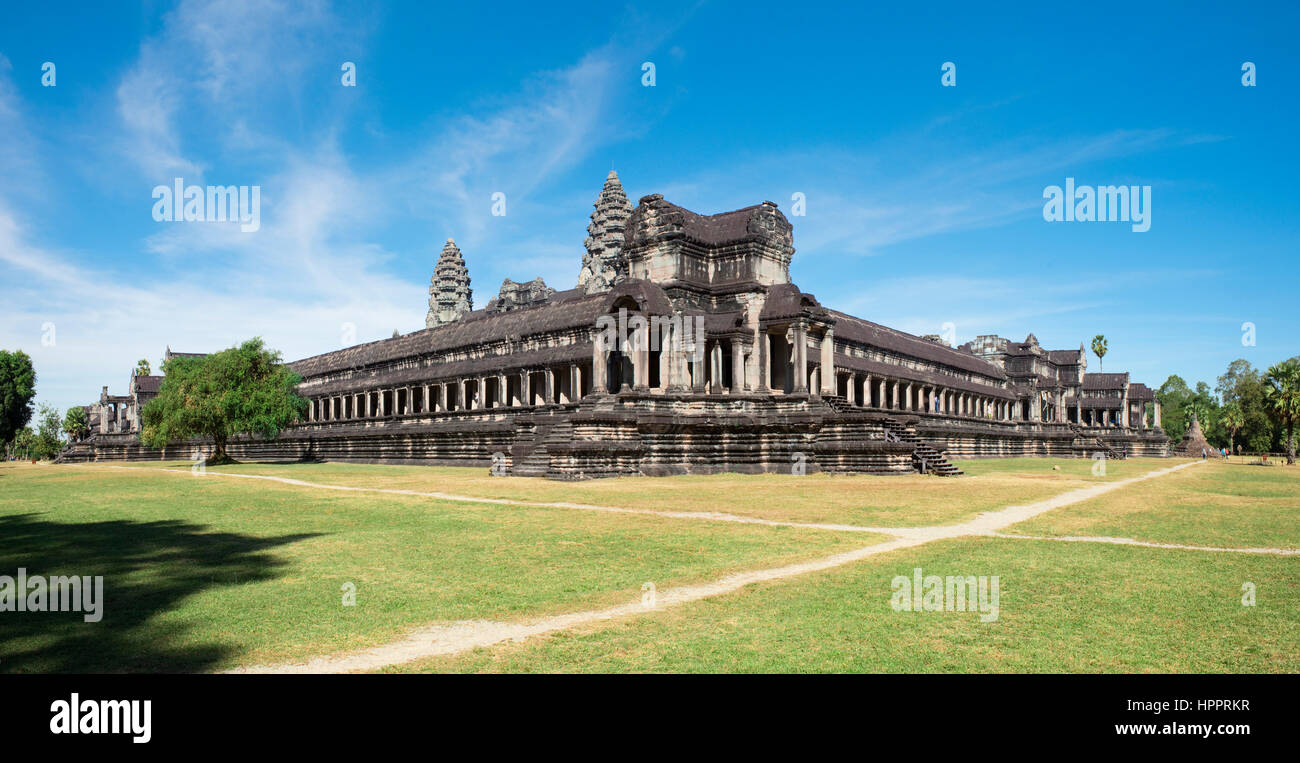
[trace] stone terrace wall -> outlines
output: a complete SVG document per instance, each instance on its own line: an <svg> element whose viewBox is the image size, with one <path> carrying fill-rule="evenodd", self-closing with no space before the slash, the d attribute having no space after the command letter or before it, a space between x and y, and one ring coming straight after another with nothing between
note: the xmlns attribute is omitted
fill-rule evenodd
<svg viewBox="0 0 1300 763"><path fill-rule="evenodd" d="M885 423L891 419L953 458L1033 456L1048 457L1089 457L1098 447L1086 429L1083 437L1068 425L1003 422L928 414L853 408L837 411L817 397L805 395L702 394L690 392L659 394L629 392L613 395L592 395L575 404L394 416L383 419L293 426L273 442L248 437L231 440L227 449L234 459L253 461L329 461L490 467L495 457L508 474L572 480L631 475L709 474L723 472L788 474L799 464L809 473L913 473L912 445L887 438ZM197 447L210 454L211 444L196 440L160 451L142 446L134 435L95 435L68 460L191 460ZM1167 441L1162 434L1101 431L1104 442L1133 456L1167 456Z"/></svg>

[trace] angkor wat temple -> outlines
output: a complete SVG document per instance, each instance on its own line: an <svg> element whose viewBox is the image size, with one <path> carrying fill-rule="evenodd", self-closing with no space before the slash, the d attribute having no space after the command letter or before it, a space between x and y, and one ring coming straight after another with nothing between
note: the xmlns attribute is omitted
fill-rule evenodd
<svg viewBox="0 0 1300 763"><path fill-rule="evenodd" d="M457 245L449 238L434 269L425 329L296 361L310 414L272 442L249 437L229 444L232 457L253 460L323 460L484 466L496 473L565 479L711 472L957 473L950 457L1168 455L1168 441L1160 429L1160 407L1151 390L1123 373L1087 374L1085 349L1044 350L1031 333L1022 343L987 334L955 349L934 336L915 336L830 309L790 281L794 228L772 201L716 215L699 215L652 194L631 206L614 171L595 202L576 288L556 292L540 280L506 283L484 309L474 310L468 268ZM114 415L118 401L106 393L92 408L93 433L68 455L99 459L190 458L196 442L153 451L138 444L139 414Z"/></svg>

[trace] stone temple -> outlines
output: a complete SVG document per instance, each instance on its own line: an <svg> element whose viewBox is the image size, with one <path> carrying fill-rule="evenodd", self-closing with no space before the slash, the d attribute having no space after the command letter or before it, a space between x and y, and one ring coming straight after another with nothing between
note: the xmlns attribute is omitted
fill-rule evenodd
<svg viewBox="0 0 1300 763"><path fill-rule="evenodd" d="M1031 333L1021 342L987 334L956 348L933 336L915 336L828 308L790 281L794 227L772 201L714 215L697 214L652 193L633 208L612 171L594 204L575 288L557 291L538 279L521 284L507 279L496 297L475 311L466 258L449 238L434 267L425 329L292 362L310 405L308 418L272 441L244 437L228 444L232 457L251 460L323 460L487 466L495 473L565 479L722 472L957 473L951 457L1169 455L1153 391L1122 373L1090 374L1084 349L1046 350ZM188 458L201 441L152 450L139 444L138 399L108 397L106 388L99 406L91 406L93 433L65 455L70 459ZM133 383L133 396L161 381L151 377Z"/></svg>

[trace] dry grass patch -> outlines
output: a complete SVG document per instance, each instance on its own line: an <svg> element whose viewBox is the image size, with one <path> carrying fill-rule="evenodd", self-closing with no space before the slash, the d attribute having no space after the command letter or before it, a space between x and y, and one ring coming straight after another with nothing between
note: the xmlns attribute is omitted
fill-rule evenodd
<svg viewBox="0 0 1300 763"><path fill-rule="evenodd" d="M1300 467L1260 467L1210 462L1184 470L1014 525L1005 532L1044 536L1090 536L1123 537L1152 542L1231 547L1300 548Z"/></svg>
<svg viewBox="0 0 1300 763"><path fill-rule="evenodd" d="M719 512L776 521L844 524L874 527L901 527L956 523L1008 505L1038 501L1100 481L1113 481L1171 465L1167 459L1135 459L1110 464L1105 477L1091 474L1092 462L1073 459L1005 459L961 462L971 475L955 479L916 475L751 475L729 474L622 478L572 483L533 478L493 477L481 468L371 465L335 463L311 464L241 464L216 468L212 471L285 477L342 486L438 492L475 497L540 502L570 502L658 511ZM186 467L181 463L164 465L173 468Z"/></svg>

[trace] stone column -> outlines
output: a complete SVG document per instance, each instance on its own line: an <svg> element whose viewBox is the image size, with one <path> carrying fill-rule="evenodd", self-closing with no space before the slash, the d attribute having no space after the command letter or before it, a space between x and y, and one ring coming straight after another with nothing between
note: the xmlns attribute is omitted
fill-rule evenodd
<svg viewBox="0 0 1300 763"><path fill-rule="evenodd" d="M672 387L672 359L674 339L672 332L672 326L668 325L660 334L659 345L659 388L666 390Z"/></svg>
<svg viewBox="0 0 1300 763"><path fill-rule="evenodd" d="M704 364L706 359L704 352L696 352L691 362L691 371L693 375L693 381L692 388L695 393L703 393L705 390L705 371Z"/></svg>
<svg viewBox="0 0 1300 763"><path fill-rule="evenodd" d="M697 345L694 341L687 342L684 329L683 334L677 351L674 355L674 367L673 371L674 387L683 390L691 389L695 386L692 377L692 369L695 365L696 361L695 357ZM684 316L683 321L688 319Z"/></svg>
<svg viewBox="0 0 1300 763"><path fill-rule="evenodd" d="M744 391L744 384L745 370L743 356L743 349L738 339L732 338L731 343L732 367L733 375L731 389L732 394L738 394Z"/></svg>
<svg viewBox="0 0 1300 763"><path fill-rule="evenodd" d="M793 336L795 345L793 355L793 368L794 376L793 393L808 393L807 351L807 327L802 321L794 325Z"/></svg>
<svg viewBox="0 0 1300 763"><path fill-rule="evenodd" d="M648 389L649 371L649 329L648 320L636 329L636 348L632 353L634 370L633 379L633 385L635 389L644 391Z"/></svg>
<svg viewBox="0 0 1300 763"><path fill-rule="evenodd" d="M710 355L710 372L712 380L709 391L712 393L717 394L722 391L722 349L720 341L715 340Z"/></svg>
<svg viewBox="0 0 1300 763"><path fill-rule="evenodd" d="M820 360L821 392L825 395L835 395L837 391L837 379L834 361L834 334L833 329L827 328L823 334Z"/></svg>
<svg viewBox="0 0 1300 763"><path fill-rule="evenodd" d="M556 393L555 372L550 368L544 369L544 402L547 404L552 404L556 402Z"/></svg>
<svg viewBox="0 0 1300 763"><path fill-rule="evenodd" d="M603 332L598 331L593 334L593 348L592 355L593 371L592 390L593 394L607 393L607 365L605 353ZM522 388L520 400L522 404Z"/></svg>

